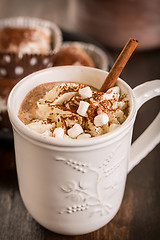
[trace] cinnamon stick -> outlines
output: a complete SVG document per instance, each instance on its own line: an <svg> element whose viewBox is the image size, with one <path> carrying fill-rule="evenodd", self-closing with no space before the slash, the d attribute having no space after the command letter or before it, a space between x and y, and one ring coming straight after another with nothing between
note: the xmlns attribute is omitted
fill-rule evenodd
<svg viewBox="0 0 160 240"><path fill-rule="evenodd" d="M119 56L111 69L102 86L100 90L100 91L104 92L108 89L114 86L123 69L128 61L130 57L134 51L136 47L138 44L138 40L131 38L127 43L121 52Z"/></svg>

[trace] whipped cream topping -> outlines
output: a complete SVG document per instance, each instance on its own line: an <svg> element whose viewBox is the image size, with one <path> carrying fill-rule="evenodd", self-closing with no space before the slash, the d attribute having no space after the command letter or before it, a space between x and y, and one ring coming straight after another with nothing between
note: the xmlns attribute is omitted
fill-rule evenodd
<svg viewBox="0 0 160 240"><path fill-rule="evenodd" d="M128 115L129 111L129 102L127 96L123 94L118 86L111 88L105 93L93 90L88 86L82 84L72 83L63 83L58 85L45 94L43 98L39 99L37 103L36 118L32 122L27 125L30 129L42 134L45 136L54 137L64 139L83 139L98 136L112 131L121 125L126 119Z"/></svg>

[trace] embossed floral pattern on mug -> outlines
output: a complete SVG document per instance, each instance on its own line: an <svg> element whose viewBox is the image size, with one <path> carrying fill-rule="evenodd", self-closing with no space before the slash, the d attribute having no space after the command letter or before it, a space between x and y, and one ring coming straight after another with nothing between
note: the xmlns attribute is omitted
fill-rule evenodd
<svg viewBox="0 0 160 240"><path fill-rule="evenodd" d="M91 172L95 174L95 179L96 183L93 190L90 186L89 182L84 181L82 176L81 181L77 181L73 179L67 181L59 188L65 193L64 197L69 198L72 205L66 207L58 212L61 214L68 213L68 214L80 212L88 210L89 208L93 208L92 214L96 213L102 215L109 214L112 208L112 204L107 202L102 196L100 186L102 182L118 169L121 163L124 159L123 155L113 166L108 166L110 162L114 160L115 153L120 146L119 146L110 153L104 161L100 164L98 168L94 167L90 164L83 163L76 160L57 157L55 158L56 160L65 163L69 167L81 174L87 174ZM115 193L119 188L121 182L115 181L112 182L108 179L107 185L103 186L103 190L107 194L108 190L110 195Z"/></svg>

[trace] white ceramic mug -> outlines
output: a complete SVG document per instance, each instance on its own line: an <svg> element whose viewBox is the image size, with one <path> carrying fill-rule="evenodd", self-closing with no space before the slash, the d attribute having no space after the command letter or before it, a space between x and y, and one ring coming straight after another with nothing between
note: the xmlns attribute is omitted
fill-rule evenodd
<svg viewBox="0 0 160 240"><path fill-rule="evenodd" d="M123 197L127 173L159 143L160 139L160 113L146 131L131 145L132 131L137 112L141 105L153 97L160 95L160 80L155 80L141 85L132 90L123 80L118 79L117 83L120 87L128 96L130 104L130 113L126 121L118 128L112 132L96 137L89 139L61 140L44 136L32 131L23 124L17 116L20 105L26 94L33 88L42 83L54 81L64 81L79 82L87 84L99 89L107 75L107 72L93 68L73 66L57 67L40 71L30 75L25 78L16 85L11 92L8 101L8 110L10 119L13 126L17 169L20 192L25 205L32 216L42 225L48 229L61 234L72 235L77 235L91 232L107 224L116 214L120 206Z"/></svg>

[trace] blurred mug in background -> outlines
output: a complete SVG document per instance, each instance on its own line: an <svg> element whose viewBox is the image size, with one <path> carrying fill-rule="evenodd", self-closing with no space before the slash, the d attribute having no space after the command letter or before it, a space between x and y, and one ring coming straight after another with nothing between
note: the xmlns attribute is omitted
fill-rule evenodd
<svg viewBox="0 0 160 240"><path fill-rule="evenodd" d="M160 0L154 0L151 1L147 0L111 0L113 1L105 0L77 0L75 1L71 1L70 8L70 18L72 18L72 22L73 26L77 31L85 33L106 46L118 49L123 47L126 42L126 39L133 37L137 38L141 44L139 44L139 48L144 50L154 48L160 47Z"/></svg>

